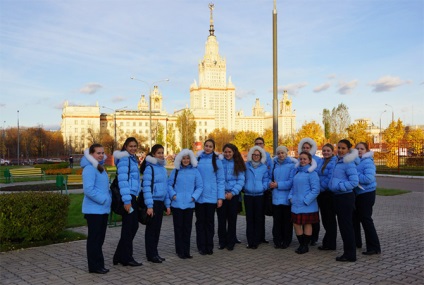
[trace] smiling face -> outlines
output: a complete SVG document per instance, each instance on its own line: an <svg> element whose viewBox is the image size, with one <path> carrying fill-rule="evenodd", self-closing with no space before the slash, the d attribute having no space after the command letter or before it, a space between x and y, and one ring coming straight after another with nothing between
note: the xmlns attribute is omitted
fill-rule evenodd
<svg viewBox="0 0 424 285"><path fill-rule="evenodd" d="M299 157L299 162L301 166L305 166L311 163L311 161L309 157L307 157L309 156L305 154L301 154Z"/></svg>
<svg viewBox="0 0 424 285"><path fill-rule="evenodd" d="M163 148L159 148L153 155L153 157L163 160L164 158L164 150Z"/></svg>
<svg viewBox="0 0 424 285"><path fill-rule="evenodd" d="M279 160L283 160L287 157L287 153L283 151L281 151L281 150L277 152L277 155Z"/></svg>
<svg viewBox="0 0 424 285"><path fill-rule="evenodd" d="M260 140L262 139L258 139L256 140L255 141L255 145L258 146L262 148L264 148L264 141Z"/></svg>
<svg viewBox="0 0 424 285"><path fill-rule="evenodd" d="M94 152L90 154L96 159L96 160L100 162L103 161L104 157L104 148L102 147L96 147L95 149L94 147Z"/></svg>
<svg viewBox="0 0 424 285"><path fill-rule="evenodd" d="M324 158L328 158L332 156L333 155L333 151L330 147L326 146L325 145L322 149L322 154Z"/></svg>
<svg viewBox="0 0 424 285"><path fill-rule="evenodd" d="M309 152L310 152L310 151L312 147L309 143L308 144L307 142L303 144L302 147L302 151Z"/></svg>
<svg viewBox="0 0 424 285"><path fill-rule="evenodd" d="M339 142L338 145L338 156L341 157L345 156L349 151L349 149L347 145L345 143Z"/></svg>
<svg viewBox="0 0 424 285"><path fill-rule="evenodd" d="M204 153L209 154L211 154L214 150L214 146L212 142L211 141L207 141L206 143L205 141L204 148Z"/></svg>
<svg viewBox="0 0 424 285"><path fill-rule="evenodd" d="M125 149L129 154L134 155L135 155L136 151L137 151L137 147L138 147L136 142L132 141L128 143Z"/></svg>
<svg viewBox="0 0 424 285"><path fill-rule="evenodd" d="M190 156L188 155L184 156L182 158L181 164L185 167L189 165L190 163Z"/></svg>
<svg viewBox="0 0 424 285"><path fill-rule="evenodd" d="M363 157L361 156L364 155L367 151L367 149L364 144L360 143L356 145L356 149L358 150L359 157Z"/></svg>
<svg viewBox="0 0 424 285"><path fill-rule="evenodd" d="M234 154L233 150L231 148L227 147L224 150L224 154L223 152L225 159L230 160L233 158Z"/></svg>
<svg viewBox="0 0 424 285"><path fill-rule="evenodd" d="M252 155L252 160L255 162L259 162L261 159L261 155L260 151L256 150L255 150Z"/></svg>

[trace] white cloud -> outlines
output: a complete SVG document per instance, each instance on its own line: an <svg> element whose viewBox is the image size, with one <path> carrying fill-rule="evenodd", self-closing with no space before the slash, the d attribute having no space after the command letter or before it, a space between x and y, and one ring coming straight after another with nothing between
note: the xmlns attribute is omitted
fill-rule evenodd
<svg viewBox="0 0 424 285"><path fill-rule="evenodd" d="M87 83L85 86L80 89L80 93L89 94L93 94L97 92L101 87L102 89L102 85L98 83Z"/></svg>
<svg viewBox="0 0 424 285"><path fill-rule="evenodd" d="M236 89L236 94L235 92L236 99L241 99L248 98L254 96L255 96L256 92L255 90L242 90Z"/></svg>
<svg viewBox="0 0 424 285"><path fill-rule="evenodd" d="M122 96L116 96L112 98L112 102L122 102L126 100L127 99Z"/></svg>
<svg viewBox="0 0 424 285"><path fill-rule="evenodd" d="M358 85L358 80L353 80L349 82L340 81L339 84L339 88L337 92L344 95L346 94L350 94L355 87L356 89L357 83Z"/></svg>
<svg viewBox="0 0 424 285"><path fill-rule="evenodd" d="M389 75L385 76L384 76L373 82L370 82L369 85L374 87L372 92L383 92L390 91L393 89L402 85L411 83L413 81L407 80L402 80L398 77L394 77Z"/></svg>
<svg viewBox="0 0 424 285"><path fill-rule="evenodd" d="M309 84L306 82L301 82L299 83L295 83L286 85L278 88L279 92L280 93L282 93L285 89L291 95L297 95L300 89L301 89L307 86Z"/></svg>
<svg viewBox="0 0 424 285"><path fill-rule="evenodd" d="M335 79L336 77L336 75L335 74L331 74L326 77L329 79Z"/></svg>
<svg viewBox="0 0 424 285"><path fill-rule="evenodd" d="M319 92L327 90L331 85L330 83L325 83L323 84L318 86L313 89L313 90L315 93L319 93Z"/></svg>

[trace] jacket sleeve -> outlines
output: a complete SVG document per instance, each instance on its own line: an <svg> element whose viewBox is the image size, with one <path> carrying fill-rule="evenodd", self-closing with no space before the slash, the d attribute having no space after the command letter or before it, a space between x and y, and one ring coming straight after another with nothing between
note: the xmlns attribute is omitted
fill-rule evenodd
<svg viewBox="0 0 424 285"><path fill-rule="evenodd" d="M277 190L284 191L290 191L291 188L293 183L293 177L291 177L291 171L292 171L294 167L293 166L290 170L287 180L283 180L277 181Z"/></svg>
<svg viewBox="0 0 424 285"><path fill-rule="evenodd" d="M224 200L225 198L225 180L224 169L222 163L218 158L216 161L218 168L218 169L216 173L217 189L218 199Z"/></svg>
<svg viewBox="0 0 424 285"><path fill-rule="evenodd" d="M358 169L359 184L361 185L365 185L373 183L376 179L375 174L376 176L376 169L375 164L374 164L372 159L366 159L364 160L363 160L361 169Z"/></svg>
<svg viewBox="0 0 424 285"><path fill-rule="evenodd" d="M152 184L152 166L150 165L148 165L145 169L143 176L143 191L145 203L148 208L153 208L153 203Z"/></svg>
<svg viewBox="0 0 424 285"><path fill-rule="evenodd" d="M318 174L315 172L313 172L309 174L309 186L311 190L305 197L304 199L304 203L307 205L309 205L316 199L320 192L320 186Z"/></svg>
<svg viewBox="0 0 424 285"><path fill-rule="evenodd" d="M117 168L118 178L118 182L120 190L120 191L124 205L131 204L130 185L130 175L129 171L130 157L122 157L118 162Z"/></svg>
<svg viewBox="0 0 424 285"><path fill-rule="evenodd" d="M240 172L237 177L233 176L236 178L236 182L232 189L231 190L232 195L238 195L242 189L244 185L245 179L245 172Z"/></svg>
<svg viewBox="0 0 424 285"><path fill-rule="evenodd" d="M335 159L333 156L333 159L329 162L324 170L324 172L320 177L320 185L322 190L326 190L329 188L329 184L330 178L332 175L333 170L335 165ZM321 171L322 164L319 169L321 169L318 171Z"/></svg>
<svg viewBox="0 0 424 285"><path fill-rule="evenodd" d="M358 187L359 180L357 172L356 165L352 162L351 162L347 164L345 169L346 175L348 179L346 181L340 180L339 183L339 189L344 192L346 191L353 190L357 185Z"/></svg>
<svg viewBox="0 0 424 285"><path fill-rule="evenodd" d="M98 170L91 166L86 166L83 171L82 175L83 181L83 187L84 195L95 202L96 203L102 205L106 202L107 199L105 195L101 193L95 184L97 171Z"/></svg>
<svg viewBox="0 0 424 285"><path fill-rule="evenodd" d="M263 174L262 181L263 191L266 191L269 187L270 180L269 175L269 171L264 171L264 176Z"/></svg>
<svg viewBox="0 0 424 285"><path fill-rule="evenodd" d="M192 199L193 197L196 202L202 193L203 191L203 181L200 173L196 168L195 171L195 189L192 195Z"/></svg>
<svg viewBox="0 0 424 285"><path fill-rule="evenodd" d="M176 195L176 192L173 186L174 182L174 180L176 171L174 168L171 173L169 178L168 179L168 194L170 198L171 200L173 196ZM177 178L178 180L178 175Z"/></svg>

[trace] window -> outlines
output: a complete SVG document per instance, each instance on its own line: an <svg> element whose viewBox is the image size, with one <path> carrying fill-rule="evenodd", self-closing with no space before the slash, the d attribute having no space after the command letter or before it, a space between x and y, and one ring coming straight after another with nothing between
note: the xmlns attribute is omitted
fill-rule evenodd
<svg viewBox="0 0 424 285"><path fill-rule="evenodd" d="M135 127L136 126L136 122L133 122L133 126Z"/></svg>
<svg viewBox="0 0 424 285"><path fill-rule="evenodd" d="M76 125L78 125L78 120L75 120L74 123Z"/></svg>
<svg viewBox="0 0 424 285"><path fill-rule="evenodd" d="M148 122L145 122L145 126L147 127L148 126Z"/></svg>

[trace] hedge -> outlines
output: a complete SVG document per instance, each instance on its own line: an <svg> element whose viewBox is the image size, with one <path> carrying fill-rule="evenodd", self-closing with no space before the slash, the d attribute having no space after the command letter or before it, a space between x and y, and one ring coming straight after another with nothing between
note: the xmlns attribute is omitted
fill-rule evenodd
<svg viewBox="0 0 424 285"><path fill-rule="evenodd" d="M46 169L45 172L46 175L55 175L60 174L64 175L73 173L72 172L72 169L68 168L62 168L60 169Z"/></svg>
<svg viewBox="0 0 424 285"><path fill-rule="evenodd" d="M56 238L61 231L66 228L68 208L70 204L70 200L69 196L56 193L36 192L25 192L23 193L18 193L4 194L0 195L0 241L37 241Z"/></svg>

